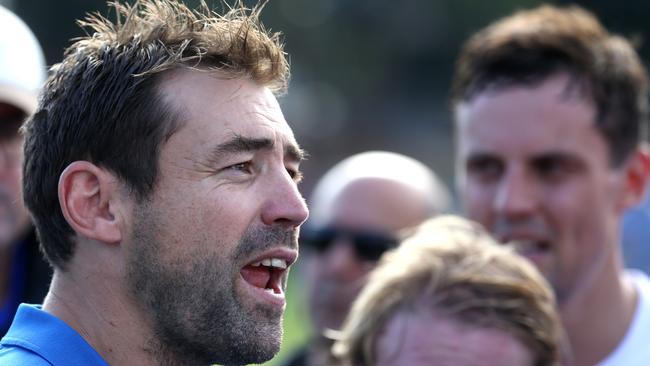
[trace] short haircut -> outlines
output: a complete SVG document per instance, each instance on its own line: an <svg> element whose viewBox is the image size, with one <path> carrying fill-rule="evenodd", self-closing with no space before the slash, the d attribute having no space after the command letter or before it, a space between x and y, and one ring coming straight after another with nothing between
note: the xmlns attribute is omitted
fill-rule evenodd
<svg viewBox="0 0 650 366"><path fill-rule="evenodd" d="M31 212L45 255L53 266L63 269L74 253L73 231L64 218L59 205L57 188L60 175L69 164L77 160L87 160L116 174L139 202L148 197L157 182L159 152L162 146L181 125L180 113L163 101L159 88L166 76L179 69L188 68L229 78L248 78L278 93L285 91L289 76L289 67L278 33L269 33L259 22L260 5L248 10L240 1L220 16L205 7L195 11L174 0L142 0L131 6L115 2L116 20L112 22L97 13L78 23L89 30L88 36L76 40L66 51L62 62L52 67L49 78L41 95L37 112L24 126L25 144L23 183L24 201Z"/></svg>
<svg viewBox="0 0 650 366"><path fill-rule="evenodd" d="M355 366L376 364L376 340L389 319L399 312L415 311L418 307L429 306L439 314L455 321L472 326L502 330L512 335L530 350L536 366L555 365L560 356L561 326L551 288L530 262L516 254L510 248L498 245L482 227L467 220L452 216L440 216L424 223L395 250L386 254L372 273L367 284L355 302L332 350L335 356Z"/></svg>
<svg viewBox="0 0 650 366"><path fill-rule="evenodd" d="M612 166L617 166L627 159L645 136L648 111L648 79L646 71L631 43L623 37L609 33L590 12L576 6L562 8L545 5L532 10L521 11L494 23L477 33L466 42L458 59L453 83L452 102L454 107L488 90L498 90L513 86L536 86L548 78L558 73L566 73L570 76L572 87L577 86L582 94L593 102L596 114L595 124L608 144Z"/></svg>

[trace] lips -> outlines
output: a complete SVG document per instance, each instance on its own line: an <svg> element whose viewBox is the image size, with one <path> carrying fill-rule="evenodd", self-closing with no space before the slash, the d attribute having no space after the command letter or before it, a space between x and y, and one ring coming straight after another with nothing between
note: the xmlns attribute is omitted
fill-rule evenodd
<svg viewBox="0 0 650 366"><path fill-rule="evenodd" d="M511 246L520 254L525 256L537 254L547 252L550 248L550 244L546 241L541 240L521 239L514 239L507 242L507 244Z"/></svg>
<svg viewBox="0 0 650 366"><path fill-rule="evenodd" d="M244 280L253 286L276 294L280 294L283 292L282 287L282 276L285 272L288 266L286 259L272 257L274 258L266 258L260 261L254 262L243 267L240 272Z"/></svg>
<svg viewBox="0 0 650 366"><path fill-rule="evenodd" d="M261 290L276 297L284 297L283 283L289 266L295 261L297 255L294 251L286 250L276 250L257 258L243 267L240 271L241 276L245 282L255 289Z"/></svg>
<svg viewBox="0 0 650 366"><path fill-rule="evenodd" d="M547 275L552 263L552 246L550 241L546 240L540 240L528 238L512 238L503 241L509 246L513 247L516 252L527 259L537 267L537 268L542 274Z"/></svg>

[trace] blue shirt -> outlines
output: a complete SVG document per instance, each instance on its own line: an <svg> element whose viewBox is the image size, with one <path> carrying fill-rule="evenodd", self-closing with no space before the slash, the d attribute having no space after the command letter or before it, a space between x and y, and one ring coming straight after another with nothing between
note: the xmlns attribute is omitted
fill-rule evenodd
<svg viewBox="0 0 650 366"><path fill-rule="evenodd" d="M650 275L650 205L647 201L640 205L628 210L623 217L622 224L622 246L625 263L627 268L633 268L642 270Z"/></svg>
<svg viewBox="0 0 650 366"><path fill-rule="evenodd" d="M20 365L39 366L109 366L99 354L72 328L63 321L42 310L40 305L34 305L20 304L13 322L8 332L0 341L0 365L7 366Z"/></svg>

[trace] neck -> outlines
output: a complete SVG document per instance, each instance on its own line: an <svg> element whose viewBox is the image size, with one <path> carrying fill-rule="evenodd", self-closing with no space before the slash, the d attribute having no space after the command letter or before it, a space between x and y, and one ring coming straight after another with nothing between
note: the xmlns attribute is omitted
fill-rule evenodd
<svg viewBox="0 0 650 366"><path fill-rule="evenodd" d="M62 272L56 269L50 289L43 306L44 310L64 321L85 339L102 357L108 364L115 365L127 364L148 365L157 365L162 364L155 358L156 354L150 348L152 336L149 327L143 321L138 310L134 308L119 285L122 280L98 273L86 273L82 276L74 271Z"/></svg>
<svg viewBox="0 0 650 366"><path fill-rule="evenodd" d="M560 305L560 313L571 347L575 366L592 366L603 360L617 347L624 337L631 323L636 307L638 294L634 286L624 275L621 265L612 265L609 270L602 270L587 293L578 298L569 299L566 303Z"/></svg>

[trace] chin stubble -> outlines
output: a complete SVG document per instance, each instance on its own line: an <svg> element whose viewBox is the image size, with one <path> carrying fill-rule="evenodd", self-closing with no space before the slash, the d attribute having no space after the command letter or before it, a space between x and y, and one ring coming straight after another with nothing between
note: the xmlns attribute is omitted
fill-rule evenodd
<svg viewBox="0 0 650 366"><path fill-rule="evenodd" d="M295 231L279 227L247 230L232 256L224 257L220 252L212 250L204 243L162 243L160 233L164 233L154 212L147 210L135 216L133 235L134 247L127 265L127 279L132 297L151 326L153 337L148 344L148 349L163 364L179 364L208 365L214 363L234 365L263 362L273 357L278 351L282 335L282 311L260 304L247 304L238 293L235 285L239 274L237 266L252 255L282 243L291 248L297 247ZM165 253L172 247L204 248L201 252L185 253L170 259ZM223 243L216 243L212 248L229 247Z"/></svg>

